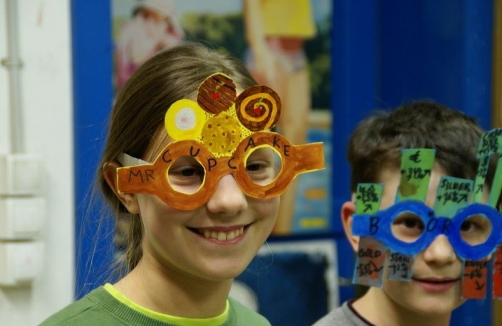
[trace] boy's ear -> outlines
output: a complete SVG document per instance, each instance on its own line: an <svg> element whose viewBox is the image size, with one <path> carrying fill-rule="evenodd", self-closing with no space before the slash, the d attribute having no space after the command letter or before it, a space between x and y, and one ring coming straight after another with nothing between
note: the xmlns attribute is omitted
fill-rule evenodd
<svg viewBox="0 0 502 326"><path fill-rule="evenodd" d="M355 203L351 201L347 201L342 205L341 210L341 219L342 223L346 236L354 251L357 252L359 243L359 236L352 235L352 223L353 215L355 212Z"/></svg>
<svg viewBox="0 0 502 326"><path fill-rule="evenodd" d="M139 206L135 194L119 193L116 186L116 169L122 166L115 162L108 162L103 165L102 173L108 185L125 207L131 214L139 214Z"/></svg>

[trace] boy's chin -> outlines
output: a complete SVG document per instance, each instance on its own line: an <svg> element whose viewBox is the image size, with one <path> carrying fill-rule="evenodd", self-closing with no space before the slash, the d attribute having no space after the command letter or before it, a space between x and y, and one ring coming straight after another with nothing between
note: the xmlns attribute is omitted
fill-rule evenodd
<svg viewBox="0 0 502 326"><path fill-rule="evenodd" d="M431 293L425 292L419 287L411 282L408 286L403 287L402 284L390 284L399 282L401 281L388 281L381 290L386 292L389 297L398 305L412 313L425 316L443 316L451 313L455 309L459 307L466 300L460 298L460 287L458 286L442 293Z"/></svg>

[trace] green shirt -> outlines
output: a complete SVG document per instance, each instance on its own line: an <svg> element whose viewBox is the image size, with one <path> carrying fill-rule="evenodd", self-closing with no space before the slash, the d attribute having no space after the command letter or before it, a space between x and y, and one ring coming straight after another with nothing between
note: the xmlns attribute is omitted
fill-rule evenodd
<svg viewBox="0 0 502 326"><path fill-rule="evenodd" d="M186 323L176 324L165 322L147 315L118 300L103 287L99 287L88 294L83 298L68 306L41 323L41 326L55 326L59 325L84 326L114 326L119 325L142 326L182 326ZM229 305L228 318L220 326L270 326L270 324L264 317L244 306L235 300L229 298ZM191 319L186 319L188 325Z"/></svg>

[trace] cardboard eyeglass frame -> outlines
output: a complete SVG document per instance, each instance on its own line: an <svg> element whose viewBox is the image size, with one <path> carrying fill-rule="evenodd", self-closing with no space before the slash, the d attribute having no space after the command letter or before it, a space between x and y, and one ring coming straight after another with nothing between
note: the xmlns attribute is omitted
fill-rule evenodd
<svg viewBox="0 0 502 326"><path fill-rule="evenodd" d="M462 259L479 260L489 255L495 250L496 244L500 242L501 235L498 232L502 226L499 212L493 208L487 205L478 203L473 203L459 210L453 218L435 216L433 209L418 201L405 201L393 205L374 214L358 214L354 215L352 230L352 235L366 236L370 236L385 244L388 249L407 255L416 255L428 247L438 235L443 234L447 237L455 251ZM399 239L392 234L391 227L393 221L401 214L408 212L420 218L425 227L421 235L414 242L406 242ZM473 215L482 215L492 224L492 229L489 236L481 244L469 244L462 239L461 232L462 223Z"/></svg>
<svg viewBox="0 0 502 326"><path fill-rule="evenodd" d="M194 140L182 140L168 144L152 164L148 164L117 168L116 190L120 193L135 193L154 194L171 207L182 210L190 210L198 208L210 200L221 177L228 174L232 175L243 192L248 196L258 198L269 198L278 196L284 193L289 185L298 174L324 169L323 143L313 143L302 145L293 145L285 138L279 134L271 132L257 132L242 140L231 157L223 157L217 158L200 143ZM205 173L203 182L197 192L188 194L177 191L170 184L167 176L169 169L176 159L184 156L192 156L204 167ZM282 163L281 170L273 181L266 185L257 185L249 176L246 171L246 160L253 149L266 146L271 147L281 157Z"/></svg>

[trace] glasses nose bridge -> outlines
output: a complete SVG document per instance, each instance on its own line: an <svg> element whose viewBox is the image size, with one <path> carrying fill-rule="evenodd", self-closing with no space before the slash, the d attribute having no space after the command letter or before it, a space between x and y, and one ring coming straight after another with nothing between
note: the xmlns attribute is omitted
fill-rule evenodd
<svg viewBox="0 0 502 326"><path fill-rule="evenodd" d="M443 216L436 215L434 211L430 211L427 215L423 216L424 215L419 215L422 220L424 224L424 232L432 233L434 238L441 234L447 236L452 232L453 222L452 218Z"/></svg>
<svg viewBox="0 0 502 326"><path fill-rule="evenodd" d="M239 175L238 171L245 168L245 164L242 164L242 160L239 156L231 155L233 156L228 156L216 158L212 157L207 160L206 174L204 178L206 186L209 186L210 189L206 189L211 192L211 196L213 196L223 178L229 175L234 179L234 181L242 192L244 192L240 183L238 175ZM201 187L204 188L204 185Z"/></svg>

